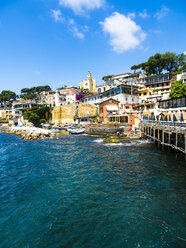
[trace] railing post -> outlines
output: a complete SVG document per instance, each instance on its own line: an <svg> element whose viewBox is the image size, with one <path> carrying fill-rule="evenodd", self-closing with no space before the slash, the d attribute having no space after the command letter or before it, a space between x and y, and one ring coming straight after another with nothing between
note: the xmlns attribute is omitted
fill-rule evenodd
<svg viewBox="0 0 186 248"><path fill-rule="evenodd" d="M162 129L162 144L163 142L162 147L164 151L164 129Z"/></svg>
<svg viewBox="0 0 186 248"><path fill-rule="evenodd" d="M159 138L160 140L160 135L159 130L160 132L159 127L158 125L158 148L160 143L160 142Z"/></svg>
<svg viewBox="0 0 186 248"><path fill-rule="evenodd" d="M178 133L176 131L176 141L175 144L177 148L178 142Z"/></svg>

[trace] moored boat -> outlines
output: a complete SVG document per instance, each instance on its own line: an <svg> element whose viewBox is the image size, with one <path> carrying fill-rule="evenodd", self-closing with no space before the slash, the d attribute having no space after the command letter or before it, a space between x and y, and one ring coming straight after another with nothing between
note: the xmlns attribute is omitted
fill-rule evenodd
<svg viewBox="0 0 186 248"><path fill-rule="evenodd" d="M73 129L68 129L68 132L71 134L82 134L86 131L85 130L84 128L80 128L76 129L77 128L71 128Z"/></svg>

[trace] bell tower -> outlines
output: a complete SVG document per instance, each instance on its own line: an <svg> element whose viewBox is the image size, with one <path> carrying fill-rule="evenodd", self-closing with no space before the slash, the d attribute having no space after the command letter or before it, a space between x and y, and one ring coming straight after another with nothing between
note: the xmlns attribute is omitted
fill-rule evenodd
<svg viewBox="0 0 186 248"><path fill-rule="evenodd" d="M90 82L92 79L92 77L90 71L88 71L87 78Z"/></svg>

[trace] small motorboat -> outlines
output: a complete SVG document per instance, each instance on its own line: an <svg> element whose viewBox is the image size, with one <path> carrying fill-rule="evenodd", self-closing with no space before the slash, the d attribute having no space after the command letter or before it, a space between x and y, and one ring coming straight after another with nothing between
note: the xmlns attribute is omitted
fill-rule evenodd
<svg viewBox="0 0 186 248"><path fill-rule="evenodd" d="M56 133L60 132L60 130L58 129L50 129L51 132Z"/></svg>
<svg viewBox="0 0 186 248"><path fill-rule="evenodd" d="M69 127L68 132L68 133L73 134L82 134L86 131L85 130L84 128L77 128L79 129L75 128L71 128L71 130Z"/></svg>

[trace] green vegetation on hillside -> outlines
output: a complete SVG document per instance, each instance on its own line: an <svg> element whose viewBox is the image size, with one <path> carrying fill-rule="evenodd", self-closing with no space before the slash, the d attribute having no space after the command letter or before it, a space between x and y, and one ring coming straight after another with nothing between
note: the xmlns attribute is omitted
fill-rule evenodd
<svg viewBox="0 0 186 248"><path fill-rule="evenodd" d="M0 94L0 106L1 106L5 107L3 106L11 107L12 103L12 101L16 100L17 96L16 93L8 90L3 90Z"/></svg>
<svg viewBox="0 0 186 248"><path fill-rule="evenodd" d="M33 107L30 109L25 109L21 111L23 111L23 115L24 119L25 119L34 124L34 126L38 127L42 124L40 123L45 123L47 121L51 118L51 111L49 107L45 106L40 106L42 107Z"/></svg>
<svg viewBox="0 0 186 248"><path fill-rule="evenodd" d="M113 75L110 75L102 77L102 81L103 79L105 81L110 79Z"/></svg>
<svg viewBox="0 0 186 248"><path fill-rule="evenodd" d="M171 92L170 93L170 97L172 98L176 98L185 97L186 95L186 84L182 83L182 80L180 80L173 83L173 88Z"/></svg>
<svg viewBox="0 0 186 248"><path fill-rule="evenodd" d="M133 65L130 70L134 70L135 73L137 69L141 69L148 75L160 74L163 72L171 72L184 69L186 66L186 55L183 53L177 55L176 53L167 52L163 54L157 53L153 56L149 57L149 59L145 62L141 63L137 65Z"/></svg>
<svg viewBox="0 0 186 248"><path fill-rule="evenodd" d="M43 91L50 91L51 89L49 85L44 85L46 86L40 86L29 88L25 88L21 89L21 93L20 97L24 99L33 99L37 97L37 94Z"/></svg>

